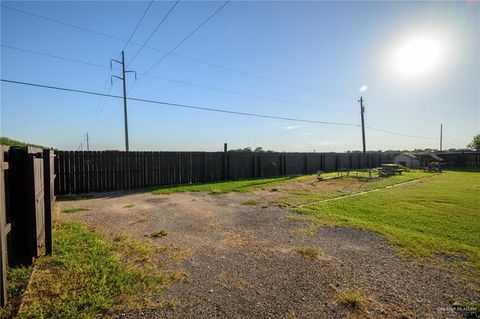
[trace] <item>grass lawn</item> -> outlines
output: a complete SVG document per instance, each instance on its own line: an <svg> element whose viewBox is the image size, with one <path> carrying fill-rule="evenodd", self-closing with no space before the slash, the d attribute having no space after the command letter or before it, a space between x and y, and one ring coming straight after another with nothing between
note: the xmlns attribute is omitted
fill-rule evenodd
<svg viewBox="0 0 480 319"><path fill-rule="evenodd" d="M435 176L435 174L425 172L417 170L413 170L405 172L401 175L397 175L386 178L375 178L368 180L364 178L346 177L336 178L336 173L325 174L325 180L321 181L317 181L315 175L304 176L294 180L289 183L285 182L279 189L285 193L281 201L286 206L297 206L337 197L385 187L421 178L425 178Z"/></svg>
<svg viewBox="0 0 480 319"><path fill-rule="evenodd" d="M169 260L174 261L182 257L171 251L172 248L165 246L157 246L149 242L134 240L127 236L119 237L113 242L109 242L96 233L90 231L80 224L69 222L60 222L55 225L54 232L54 255L38 259L32 276L31 283L24 295L23 306L17 318L97 318L103 315L109 315L124 308L134 308L146 302L153 306L157 302L158 296L171 280L186 279L183 273L166 271L162 264ZM164 255L166 259L162 262L158 260L159 255Z"/></svg>
<svg viewBox="0 0 480 319"><path fill-rule="evenodd" d="M415 183L361 195L337 201L321 203L295 209L297 213L313 216L314 220L331 225L353 226L380 233L392 242L403 248L406 253L424 257L435 256L441 254L455 257L463 264L473 267L480 272L480 170L473 171L448 171L430 178L420 180Z"/></svg>
<svg viewBox="0 0 480 319"><path fill-rule="evenodd" d="M268 186L272 186L290 180L295 179L295 177L278 177L280 178L261 179L257 179L211 183L203 184L184 185L174 186L168 186L159 188L153 191L153 194L167 194L185 192L207 192L217 194L232 192L246 192Z"/></svg>

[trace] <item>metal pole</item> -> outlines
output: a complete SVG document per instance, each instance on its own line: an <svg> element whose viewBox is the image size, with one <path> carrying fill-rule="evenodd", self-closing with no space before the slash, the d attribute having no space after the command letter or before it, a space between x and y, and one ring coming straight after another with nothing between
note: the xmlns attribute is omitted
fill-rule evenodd
<svg viewBox="0 0 480 319"><path fill-rule="evenodd" d="M89 136L87 131L86 136L87 150L88 152L89 150Z"/></svg>
<svg viewBox="0 0 480 319"><path fill-rule="evenodd" d="M440 131L440 151L442 151L442 146L443 146L442 144L443 140L442 142L443 136L443 124L441 124Z"/></svg>
<svg viewBox="0 0 480 319"><path fill-rule="evenodd" d="M124 113L125 133L125 147L127 153L129 150L128 129L127 107L126 85L125 66L124 51L122 51L122 71L123 89L124 109Z"/></svg>
<svg viewBox="0 0 480 319"><path fill-rule="evenodd" d="M365 133L364 116L364 111L365 109L363 105L363 98L361 95L359 102L360 102L361 114L362 132L363 151L363 153L366 153L366 148Z"/></svg>

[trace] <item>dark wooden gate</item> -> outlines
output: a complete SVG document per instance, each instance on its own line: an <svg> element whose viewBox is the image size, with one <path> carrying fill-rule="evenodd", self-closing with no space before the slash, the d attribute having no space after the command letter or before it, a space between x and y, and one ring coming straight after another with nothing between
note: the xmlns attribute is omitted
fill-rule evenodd
<svg viewBox="0 0 480 319"><path fill-rule="evenodd" d="M12 165L9 178L9 186L11 190L9 196L10 204L11 202L12 217L15 223L12 235L12 251L14 264L30 265L33 259L39 256L41 246L45 243L45 206L44 175L43 150L38 148L30 147L25 148L11 148L9 154L9 163Z"/></svg>
<svg viewBox="0 0 480 319"><path fill-rule="evenodd" d="M51 217L52 207L55 199L54 192L54 151L30 147L8 147L0 145L0 265L1 278L0 287L0 305L5 307L7 300L6 286L7 280L7 267L19 265L31 265L34 259L40 255L42 246L45 245L47 254L51 254L52 249L51 230Z"/></svg>

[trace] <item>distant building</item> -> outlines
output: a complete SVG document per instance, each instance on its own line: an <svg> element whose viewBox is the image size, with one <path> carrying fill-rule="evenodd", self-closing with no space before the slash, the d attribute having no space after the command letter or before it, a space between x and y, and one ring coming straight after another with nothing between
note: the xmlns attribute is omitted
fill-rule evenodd
<svg viewBox="0 0 480 319"><path fill-rule="evenodd" d="M400 153L402 154L395 155L394 158L394 163L397 164L401 165L408 168L420 168L420 159L415 155L407 153Z"/></svg>
<svg viewBox="0 0 480 319"><path fill-rule="evenodd" d="M428 167L432 163L442 163L443 159L439 156L435 154L431 153L424 153L414 154L406 153L402 153L394 156L394 163L404 166L408 168L421 168Z"/></svg>

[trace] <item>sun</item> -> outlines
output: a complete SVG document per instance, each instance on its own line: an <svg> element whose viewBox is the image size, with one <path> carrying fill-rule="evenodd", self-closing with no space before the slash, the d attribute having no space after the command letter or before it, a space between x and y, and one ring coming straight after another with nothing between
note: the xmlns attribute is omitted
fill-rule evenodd
<svg viewBox="0 0 480 319"><path fill-rule="evenodd" d="M432 36L416 36L408 38L401 43L394 52L393 59L393 65L396 71L401 75L412 78L417 77L421 77L433 73L439 66L442 61L444 50L440 41L436 38Z"/></svg>

